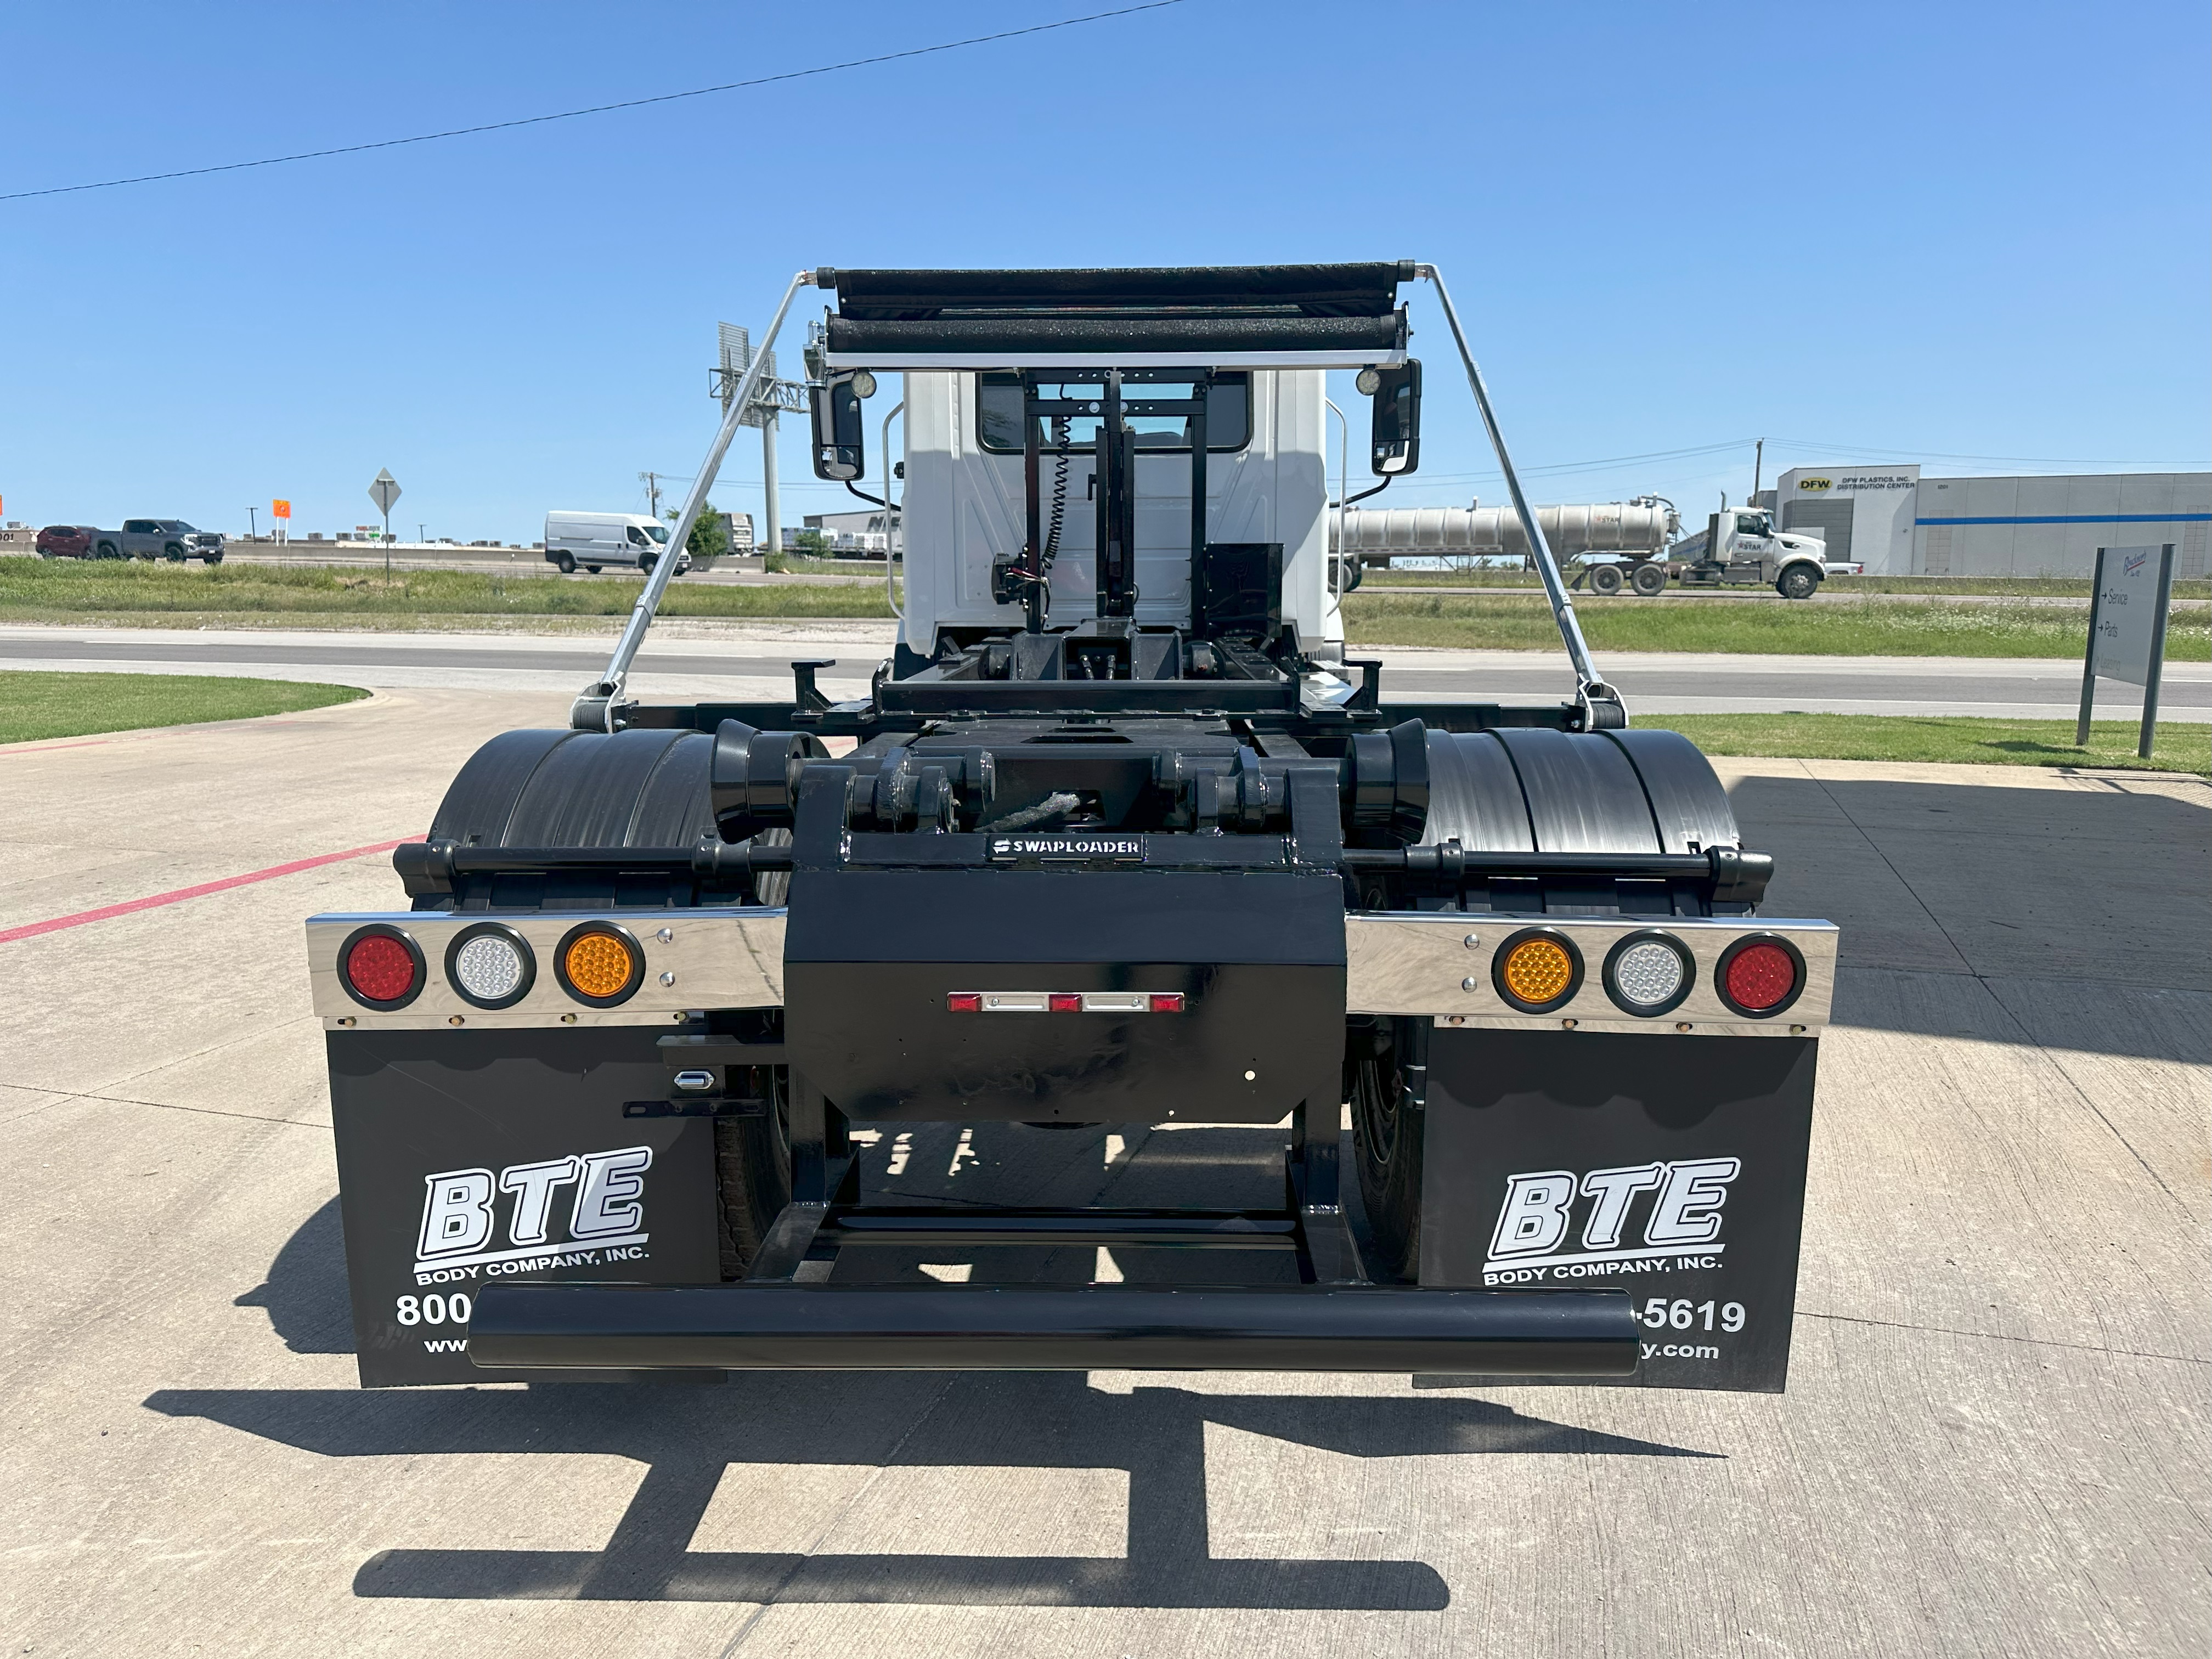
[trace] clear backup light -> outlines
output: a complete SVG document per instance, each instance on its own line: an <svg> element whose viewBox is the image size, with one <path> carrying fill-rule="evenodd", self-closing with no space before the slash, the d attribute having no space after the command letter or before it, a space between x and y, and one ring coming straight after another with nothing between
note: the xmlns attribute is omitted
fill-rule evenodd
<svg viewBox="0 0 2212 1659"><path fill-rule="evenodd" d="M497 924L485 924L468 929L456 938L447 957L447 976L449 982L463 998L479 1007L497 1008L511 1006L528 993L534 977L534 961L527 944L513 930Z"/></svg>
<svg viewBox="0 0 2212 1659"><path fill-rule="evenodd" d="M1673 936L1656 932L1629 935L1619 942L1608 956L1605 970L1606 988L1613 1002L1627 1012L1649 1018L1671 1011L1686 998L1694 981L1694 966L1685 946Z"/></svg>

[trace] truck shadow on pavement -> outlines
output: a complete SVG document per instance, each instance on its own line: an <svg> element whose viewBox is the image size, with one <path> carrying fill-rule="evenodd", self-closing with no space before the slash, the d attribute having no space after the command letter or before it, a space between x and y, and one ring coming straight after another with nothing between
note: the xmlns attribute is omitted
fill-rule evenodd
<svg viewBox="0 0 2212 1659"><path fill-rule="evenodd" d="M563 1384L517 1390L368 1394L324 1389L162 1389L143 1403L169 1418L200 1418L325 1457L399 1457L526 1453L627 1457L647 1472L604 1550L386 1549L368 1559L354 1577L356 1595L373 1598L829 1602L1401 1611L1443 1609L1451 1597L1443 1577L1423 1561L1216 1558L1210 1548L1206 1426L1211 1424L1344 1455L1370 1459L1470 1454L1710 1457L1715 1454L1566 1426L1475 1399L1225 1395L1144 1385L1121 1395L1093 1389L1081 1373L744 1373L725 1386ZM1127 1547L1122 1557L704 1551L690 1544L729 1466L765 1464L960 1469L1122 1469L1128 1477Z"/></svg>

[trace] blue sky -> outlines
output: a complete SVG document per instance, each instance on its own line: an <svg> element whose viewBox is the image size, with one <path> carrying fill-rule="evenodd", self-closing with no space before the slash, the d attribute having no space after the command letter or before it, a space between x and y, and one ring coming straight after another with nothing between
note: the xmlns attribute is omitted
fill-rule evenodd
<svg viewBox="0 0 2212 1659"><path fill-rule="evenodd" d="M1135 264L1418 257L1445 269L1537 499L1600 501L1656 489L1699 512L1750 485L1750 437L1769 438L1767 475L1796 462L1922 459L1933 471L2202 467L2208 453L2207 13L2191 4L1856 6L1323 4L1189 0L1172 9L758 90L328 160L0 204L0 493L9 520L100 522L152 513L243 531L247 506L288 495L299 533L372 521L366 484L388 466L404 486L394 530L532 541L547 507L637 508L640 471L691 473L713 433L707 376L718 319L761 325L799 265ZM714 3L163 5L11 7L1 21L0 193L344 144L678 90L1080 14L1083 2L798 6ZM1431 365L1422 472L1376 503L1438 504L1503 495L1436 316L1416 291L1416 349ZM803 434L785 423L785 517L851 503L807 473ZM760 454L746 434L717 500L757 509Z"/></svg>

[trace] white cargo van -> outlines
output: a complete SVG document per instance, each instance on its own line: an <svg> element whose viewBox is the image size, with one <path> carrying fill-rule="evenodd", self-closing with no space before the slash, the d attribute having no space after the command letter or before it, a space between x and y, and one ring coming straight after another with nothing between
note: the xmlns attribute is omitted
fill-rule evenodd
<svg viewBox="0 0 2212 1659"><path fill-rule="evenodd" d="M633 567L648 573L668 542L669 529L647 514L553 511L547 514L544 537L545 559L568 574L580 566L595 574L606 566ZM693 562L687 553L679 555L678 574L689 570Z"/></svg>

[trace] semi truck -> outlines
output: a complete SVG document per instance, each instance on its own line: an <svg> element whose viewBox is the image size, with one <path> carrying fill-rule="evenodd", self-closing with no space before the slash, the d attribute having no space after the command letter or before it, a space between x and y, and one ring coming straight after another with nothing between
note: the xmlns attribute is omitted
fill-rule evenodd
<svg viewBox="0 0 2212 1659"><path fill-rule="evenodd" d="M497 735L460 768L425 838L397 849L392 905L307 921L307 969L325 1041L359 1376L368 1387L815 1369L1224 1369L1438 1374L1510 1382L1779 1391L1785 1384L1818 1048L1830 1015L1838 933L1828 921L1762 914L1774 860L1746 844L1712 766L1680 735L1637 723L1593 662L1439 270L1395 262L1140 270L807 270L792 278L765 339L809 290L825 298L811 394L816 475L865 495L871 398L903 403L905 601L896 644L861 696L834 699L801 659L787 696L748 702L657 702L635 694L629 671L676 567L656 564L605 671L575 698L567 726ZM1426 284L1529 542L1566 654L1557 701L1398 700L1344 641L1326 533L1325 371L1352 369L1370 402L1370 470L1387 483L1419 465L1421 368L1409 349L1413 286ZM954 1200L908 1196L869 1146L928 1124L1012 1133L1127 1124L1230 1126L1273 1161L1273 1195L1233 1192L1194 1169L1184 1204L1021 1204L969 1186ZM720 428L673 529L682 546L738 425ZM968 1283L911 1267L975 1257ZM730 407L750 408L763 351Z"/></svg>
<svg viewBox="0 0 2212 1659"><path fill-rule="evenodd" d="M1824 538L1776 530L1768 508L1723 509L1709 516L1706 527L1655 555L1589 565L1586 574L1590 589L1601 594L1618 593L1625 584L1645 597L1661 592L1670 578L1686 586L1771 586L1786 599L1813 598L1829 570Z"/></svg>

